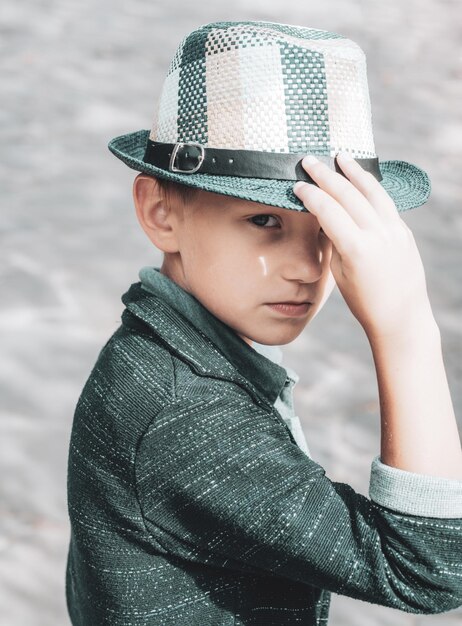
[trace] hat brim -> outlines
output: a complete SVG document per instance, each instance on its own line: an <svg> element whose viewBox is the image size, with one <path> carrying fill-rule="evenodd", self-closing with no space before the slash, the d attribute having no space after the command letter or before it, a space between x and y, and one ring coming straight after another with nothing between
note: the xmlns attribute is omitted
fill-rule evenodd
<svg viewBox="0 0 462 626"><path fill-rule="evenodd" d="M278 207L302 211L306 211L305 207L293 192L294 181L212 175L208 174L186 174L171 172L157 167L143 161L149 133L148 129L134 132L116 137L109 142L108 147L113 154L134 170L203 190ZM431 189L431 185L428 174L415 165L404 161L392 160L378 163L383 178L381 184L393 200L399 212L418 207L428 200Z"/></svg>

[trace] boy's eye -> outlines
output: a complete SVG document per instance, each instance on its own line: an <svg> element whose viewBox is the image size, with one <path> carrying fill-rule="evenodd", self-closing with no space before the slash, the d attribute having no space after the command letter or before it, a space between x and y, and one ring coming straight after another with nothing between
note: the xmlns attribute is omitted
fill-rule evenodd
<svg viewBox="0 0 462 626"><path fill-rule="evenodd" d="M251 222L257 226L266 227L274 227L279 225L277 218L271 215L265 214L259 214L249 218Z"/></svg>

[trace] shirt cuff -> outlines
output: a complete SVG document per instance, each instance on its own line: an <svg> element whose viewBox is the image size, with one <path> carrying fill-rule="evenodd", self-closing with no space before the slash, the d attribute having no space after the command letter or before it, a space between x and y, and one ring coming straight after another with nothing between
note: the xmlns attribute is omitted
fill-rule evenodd
<svg viewBox="0 0 462 626"><path fill-rule="evenodd" d="M369 494L370 499L378 504L398 512L412 515L439 518L462 518L462 481L446 478L414 473L389 466L382 463L378 455L373 461L371 467Z"/></svg>

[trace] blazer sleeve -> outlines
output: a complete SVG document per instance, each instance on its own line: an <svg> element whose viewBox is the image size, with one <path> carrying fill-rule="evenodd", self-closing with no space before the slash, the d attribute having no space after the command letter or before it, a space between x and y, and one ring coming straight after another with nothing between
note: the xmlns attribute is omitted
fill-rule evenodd
<svg viewBox="0 0 462 626"><path fill-rule="evenodd" d="M347 484L331 481L321 466L301 451L276 412L270 413L253 403L243 394L181 399L163 409L154 419L139 445L136 463L137 489L145 524L156 546L187 560L263 575L268 573L369 602L421 614L441 613L462 606L462 518L440 519L397 512L363 496Z"/></svg>

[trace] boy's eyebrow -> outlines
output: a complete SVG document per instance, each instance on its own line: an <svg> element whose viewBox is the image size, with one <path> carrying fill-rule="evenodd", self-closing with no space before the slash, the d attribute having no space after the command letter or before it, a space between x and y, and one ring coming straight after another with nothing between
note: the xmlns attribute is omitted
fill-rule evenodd
<svg viewBox="0 0 462 626"><path fill-rule="evenodd" d="M238 206L231 207L242 212L251 214L254 213L277 213L279 212L284 214L288 213L288 210L278 207L267 205L259 205L255 203L250 204L252 205Z"/></svg>

